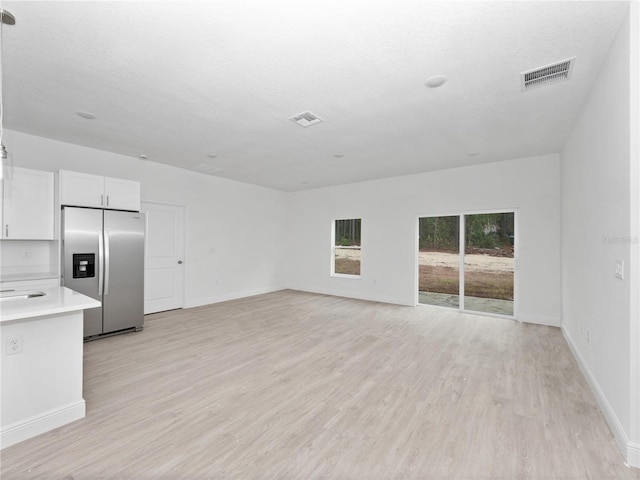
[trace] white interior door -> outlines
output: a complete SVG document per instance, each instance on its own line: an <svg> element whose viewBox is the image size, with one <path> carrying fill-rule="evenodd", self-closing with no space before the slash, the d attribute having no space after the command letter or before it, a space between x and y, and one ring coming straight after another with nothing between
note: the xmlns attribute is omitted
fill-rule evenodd
<svg viewBox="0 0 640 480"><path fill-rule="evenodd" d="M144 310L145 314L174 309L183 308L184 290L184 207L150 202L142 202L142 210L146 215L145 260L145 295Z"/></svg>

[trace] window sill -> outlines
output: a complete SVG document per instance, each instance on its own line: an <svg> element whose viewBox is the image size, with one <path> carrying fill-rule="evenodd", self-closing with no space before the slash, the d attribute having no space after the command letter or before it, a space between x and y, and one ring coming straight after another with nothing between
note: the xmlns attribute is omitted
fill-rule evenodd
<svg viewBox="0 0 640 480"><path fill-rule="evenodd" d="M333 273L332 275L331 273L331 277L342 278L356 279L360 279L361 277L361 275L342 274Z"/></svg>

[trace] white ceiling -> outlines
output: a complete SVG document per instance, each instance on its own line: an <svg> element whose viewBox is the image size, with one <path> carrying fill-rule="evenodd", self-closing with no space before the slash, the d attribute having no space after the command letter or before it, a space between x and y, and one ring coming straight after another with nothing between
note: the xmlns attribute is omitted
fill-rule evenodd
<svg viewBox="0 0 640 480"><path fill-rule="evenodd" d="M57 2L2 1L2 7L14 14L17 25L1 29L5 128L132 156L147 154L151 160L190 169L202 163L222 169L217 176L290 191L556 152L560 150L629 8L628 2L552 1L336 1L233 0L202 2L101 2L89 1ZM572 80L521 94L520 72L577 56ZM308 109L325 121L305 129L287 119ZM424 87L427 78L440 74L448 76L448 82L437 90ZM86 120L76 115L77 110L93 113L98 119Z"/></svg>

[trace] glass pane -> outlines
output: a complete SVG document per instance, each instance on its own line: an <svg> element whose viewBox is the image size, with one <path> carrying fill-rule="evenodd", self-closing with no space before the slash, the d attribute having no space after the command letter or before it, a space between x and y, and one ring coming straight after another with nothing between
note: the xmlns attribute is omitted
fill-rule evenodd
<svg viewBox="0 0 640 480"><path fill-rule="evenodd" d="M348 219L344 220L335 220L335 245L334 274L360 275L361 259L361 219Z"/></svg>
<svg viewBox="0 0 640 480"><path fill-rule="evenodd" d="M442 306L459 307L459 266L460 262L459 235L459 216L444 216L442 217L428 217L419 219L419 303Z"/></svg>
<svg viewBox="0 0 640 480"><path fill-rule="evenodd" d="M465 222L464 290L464 309L481 312L508 315L513 315L514 284L514 213L465 215Z"/></svg>
<svg viewBox="0 0 640 480"><path fill-rule="evenodd" d="M359 247L336 247L335 252L335 262L334 273L338 274L355 275L360 275L360 269L361 263L360 259L361 255L361 251Z"/></svg>

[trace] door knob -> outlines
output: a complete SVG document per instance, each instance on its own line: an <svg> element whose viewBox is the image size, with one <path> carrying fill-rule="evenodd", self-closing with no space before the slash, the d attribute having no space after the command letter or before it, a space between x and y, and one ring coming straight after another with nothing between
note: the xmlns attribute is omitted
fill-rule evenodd
<svg viewBox="0 0 640 480"><path fill-rule="evenodd" d="M179 264L183 264L183 261L182 260L178 260L177 264L178 263Z"/></svg>

